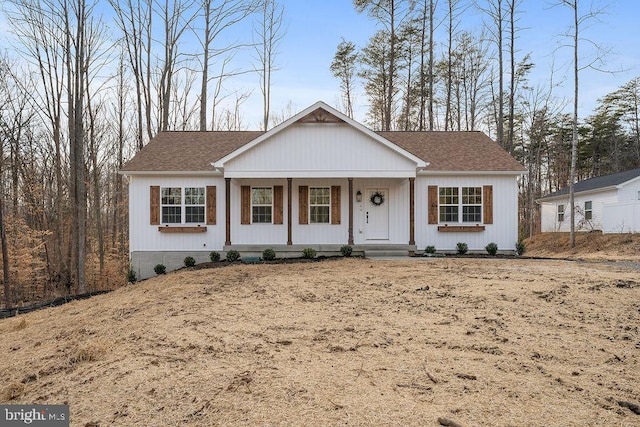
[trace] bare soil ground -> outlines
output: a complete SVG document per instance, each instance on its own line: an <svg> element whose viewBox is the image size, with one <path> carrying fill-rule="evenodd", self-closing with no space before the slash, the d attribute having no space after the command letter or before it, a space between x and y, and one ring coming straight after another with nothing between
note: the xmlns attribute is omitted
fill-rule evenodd
<svg viewBox="0 0 640 427"><path fill-rule="evenodd" d="M599 232L592 232L588 233L576 233L575 247L571 249L569 233L541 233L531 238L526 241L527 251L525 255L529 256L574 259L615 261L631 261L640 263L640 234L603 234Z"/></svg>
<svg viewBox="0 0 640 427"><path fill-rule="evenodd" d="M380 425L435 426L446 419L464 426L640 425L640 416L619 402L640 404L640 272L619 264L552 260L425 258L401 261L346 259L301 264L235 265L224 268L181 271L121 288L109 294L0 321L0 379L1 403L69 403L73 426L211 426L254 425L267 426Z"/></svg>

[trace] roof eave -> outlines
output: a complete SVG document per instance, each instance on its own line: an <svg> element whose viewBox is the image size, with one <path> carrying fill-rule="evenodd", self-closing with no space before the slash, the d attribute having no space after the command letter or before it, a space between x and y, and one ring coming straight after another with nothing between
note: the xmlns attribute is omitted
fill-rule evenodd
<svg viewBox="0 0 640 427"><path fill-rule="evenodd" d="M573 195L586 195L599 193L618 189L620 187L616 185L602 187L595 189L580 191L575 191ZM561 195L548 195L541 198L534 200L538 203L542 203L548 201L554 201L569 198L570 194L568 192Z"/></svg>
<svg viewBox="0 0 640 427"><path fill-rule="evenodd" d="M457 176L480 175L491 175L514 176L520 176L525 175L526 171L492 170L465 170L461 171L451 170L429 170L428 168L418 171L418 176L439 175L453 175Z"/></svg>
<svg viewBox="0 0 640 427"><path fill-rule="evenodd" d="M137 170L121 170L117 172L122 175L128 176L141 175L150 175L181 176L203 176L216 175L221 176L222 172L218 170L182 171L152 170L154 171L146 170L141 171Z"/></svg>

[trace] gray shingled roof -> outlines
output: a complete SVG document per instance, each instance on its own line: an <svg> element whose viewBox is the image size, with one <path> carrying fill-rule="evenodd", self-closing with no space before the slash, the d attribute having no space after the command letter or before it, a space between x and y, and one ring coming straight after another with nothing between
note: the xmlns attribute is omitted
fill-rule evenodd
<svg viewBox="0 0 640 427"><path fill-rule="evenodd" d="M574 192L577 193L602 189L619 185L640 176L640 168L638 168L618 173L596 177L574 183ZM563 196L569 194L569 187L566 187L555 192L549 194L541 198L540 200L550 199Z"/></svg>
<svg viewBox="0 0 640 427"><path fill-rule="evenodd" d="M481 132L456 132L452 131L438 132L378 132L378 134L407 151L429 163L427 170L440 171L498 171L523 172L525 168L485 134ZM206 132L190 131L168 131L160 133L155 137L122 168L122 172L175 172L179 171L190 172L213 171L211 164L263 134L263 131L210 131Z"/></svg>

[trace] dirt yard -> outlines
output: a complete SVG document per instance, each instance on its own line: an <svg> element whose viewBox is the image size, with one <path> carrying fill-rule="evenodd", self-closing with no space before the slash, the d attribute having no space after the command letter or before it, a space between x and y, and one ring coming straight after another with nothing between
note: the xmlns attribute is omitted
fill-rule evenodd
<svg viewBox="0 0 640 427"><path fill-rule="evenodd" d="M224 268L181 271L118 289L110 294L0 321L0 379L0 400L4 403L69 403L73 426L229 426L236 425L269 426L309 425L434 426L451 422L464 426L640 425L633 404L640 404L640 271L618 265L550 260L424 258L404 261L336 260L296 264L231 266Z"/></svg>

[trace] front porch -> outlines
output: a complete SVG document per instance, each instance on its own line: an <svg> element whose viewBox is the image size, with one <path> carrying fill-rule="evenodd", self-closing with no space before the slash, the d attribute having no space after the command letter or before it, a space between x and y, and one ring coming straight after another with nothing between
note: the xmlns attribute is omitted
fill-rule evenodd
<svg viewBox="0 0 640 427"><path fill-rule="evenodd" d="M262 252L266 249L273 249L276 253L276 258L297 258L302 256L302 253L305 248L312 248L316 250L317 256L338 256L342 254L340 250L343 245L333 244L313 244L275 245L269 246L265 245L243 244L225 245L224 250L225 253L231 250L237 250L241 255L241 257L262 257ZM361 244L351 245L352 249L352 256L360 256L365 257L372 254L380 256L411 256L415 254L416 249L416 245L408 244L390 244L376 243L374 244Z"/></svg>

